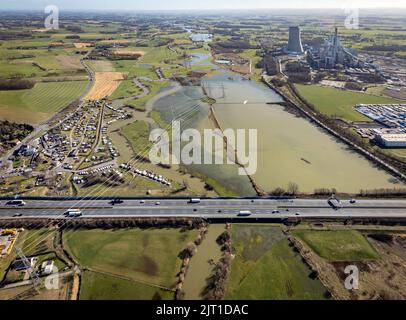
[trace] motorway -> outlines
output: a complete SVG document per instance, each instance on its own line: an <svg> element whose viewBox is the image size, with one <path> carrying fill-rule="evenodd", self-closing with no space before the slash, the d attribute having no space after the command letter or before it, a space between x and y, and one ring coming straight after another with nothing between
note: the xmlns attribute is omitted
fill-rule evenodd
<svg viewBox="0 0 406 320"><path fill-rule="evenodd" d="M8 206L5 199L0 201L0 218L8 218L18 215L22 217L53 218L63 217L68 208L81 209L84 217L197 217L214 219L219 218L236 218L240 211L250 211L250 218L266 219L271 218L287 218L292 217L315 218L406 218L406 200L358 200L352 205L349 200L342 200L342 207L336 210L329 205L326 199L322 200L316 199L282 199L201 199L200 203L191 203L186 199L141 199L123 200L123 203L113 205L109 200L64 200L58 199L56 200L25 200L26 205L21 207Z"/></svg>

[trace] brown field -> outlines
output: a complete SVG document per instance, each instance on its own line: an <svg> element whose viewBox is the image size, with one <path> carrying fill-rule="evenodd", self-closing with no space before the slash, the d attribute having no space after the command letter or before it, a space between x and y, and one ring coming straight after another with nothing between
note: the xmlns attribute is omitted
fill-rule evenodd
<svg viewBox="0 0 406 320"><path fill-rule="evenodd" d="M383 93L388 96L399 99L406 100L406 88L400 88L402 89L398 92L390 90L384 90Z"/></svg>
<svg viewBox="0 0 406 320"><path fill-rule="evenodd" d="M91 90L86 97L87 100L99 100L103 98L107 97L113 93L117 88L121 82L124 78L123 73L119 72L96 72L95 77L95 82Z"/></svg>
<svg viewBox="0 0 406 320"><path fill-rule="evenodd" d="M33 29L32 32L38 32L43 33L49 31L45 28L41 29Z"/></svg>
<svg viewBox="0 0 406 320"><path fill-rule="evenodd" d="M65 43L57 42L53 42L49 45L55 47L64 47L65 45Z"/></svg>
<svg viewBox="0 0 406 320"><path fill-rule="evenodd" d="M80 62L80 57L76 56L68 55L60 55L56 56L56 59L60 65L63 69L72 69L79 70L84 68Z"/></svg>
<svg viewBox="0 0 406 320"><path fill-rule="evenodd" d="M25 109L24 112L16 112L16 108L14 106L4 105L0 102L0 112L2 120L7 120L20 123L26 123L37 124L45 121L50 118L52 114L29 110Z"/></svg>
<svg viewBox="0 0 406 320"><path fill-rule="evenodd" d="M9 64L18 65L32 65L34 61L32 60L26 60L14 59L16 60L11 60L10 59Z"/></svg>
<svg viewBox="0 0 406 320"><path fill-rule="evenodd" d="M128 50L122 49L118 49L114 51L115 54L120 55L126 55L143 56L145 55L145 51L140 51Z"/></svg>
<svg viewBox="0 0 406 320"><path fill-rule="evenodd" d="M246 59L243 58L236 54L232 53L224 53L219 56L214 57L217 59L226 59L231 61L233 63L230 65L223 65L221 66L229 69L234 72L239 73L244 75L251 74L252 70L251 69L251 64L250 60Z"/></svg>
<svg viewBox="0 0 406 320"><path fill-rule="evenodd" d="M113 43L120 44L128 44L132 42L131 40L121 39L119 40L104 40L99 43L109 44Z"/></svg>
<svg viewBox="0 0 406 320"><path fill-rule="evenodd" d="M75 48L79 49L84 48L90 47L92 45L91 43L79 42L78 43L74 43Z"/></svg>

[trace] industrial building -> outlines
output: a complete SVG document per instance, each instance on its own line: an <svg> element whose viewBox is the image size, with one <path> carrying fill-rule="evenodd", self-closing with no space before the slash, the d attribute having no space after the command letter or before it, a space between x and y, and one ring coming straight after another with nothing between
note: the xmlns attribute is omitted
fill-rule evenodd
<svg viewBox="0 0 406 320"><path fill-rule="evenodd" d="M338 35L338 28L335 28L334 34L321 45L320 48L310 48L307 52L307 59L312 68L317 69L331 69L336 68L337 65L341 65L345 67L366 67L369 65L357 58L357 54L356 50L346 48L342 45Z"/></svg>
<svg viewBox="0 0 406 320"><path fill-rule="evenodd" d="M293 27L289 27L289 37L288 44L284 51L287 53L296 54L303 54L304 52L301 39L301 34L300 27L298 26L291 26Z"/></svg>
<svg viewBox="0 0 406 320"><path fill-rule="evenodd" d="M406 146L406 134L379 134L375 136L375 141L382 146L388 148L405 148Z"/></svg>
<svg viewBox="0 0 406 320"><path fill-rule="evenodd" d="M353 108L362 114L388 128L399 131L394 133L406 133L406 104L358 104Z"/></svg>

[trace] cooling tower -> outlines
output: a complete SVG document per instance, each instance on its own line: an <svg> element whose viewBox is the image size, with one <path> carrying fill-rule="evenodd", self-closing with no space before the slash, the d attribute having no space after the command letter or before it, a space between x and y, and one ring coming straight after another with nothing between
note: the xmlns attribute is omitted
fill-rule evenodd
<svg viewBox="0 0 406 320"><path fill-rule="evenodd" d="M300 28L297 26L293 26L295 27L289 27L289 39L288 44L287 51L293 53L303 53L303 47L301 41Z"/></svg>

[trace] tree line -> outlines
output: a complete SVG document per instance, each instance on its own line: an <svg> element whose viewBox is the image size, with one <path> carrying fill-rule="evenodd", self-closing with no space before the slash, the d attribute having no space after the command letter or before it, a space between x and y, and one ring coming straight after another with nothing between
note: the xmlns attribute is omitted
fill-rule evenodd
<svg viewBox="0 0 406 320"><path fill-rule="evenodd" d="M35 83L34 81L26 79L14 78L16 79L0 79L0 90L17 90L30 89L34 87Z"/></svg>
<svg viewBox="0 0 406 320"><path fill-rule="evenodd" d="M69 219L59 218L61 219L41 218L29 218L9 219L2 221L2 226L5 228L15 227L16 228L25 227L23 228L37 229L52 226L63 228L64 230L75 229L104 229L129 228L181 228L186 230L197 229L205 225L205 220L198 218L137 218L133 217L123 218L91 218Z"/></svg>

